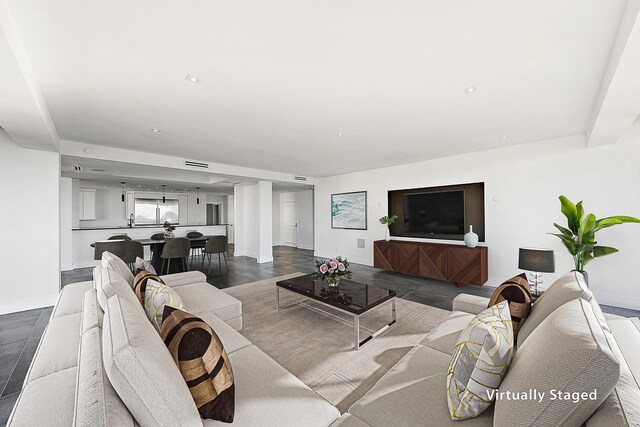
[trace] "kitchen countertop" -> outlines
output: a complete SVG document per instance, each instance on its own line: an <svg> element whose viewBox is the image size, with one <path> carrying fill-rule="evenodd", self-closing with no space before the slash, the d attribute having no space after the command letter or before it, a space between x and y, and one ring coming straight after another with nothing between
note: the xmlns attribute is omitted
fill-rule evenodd
<svg viewBox="0 0 640 427"><path fill-rule="evenodd" d="M126 226L109 226L89 227L73 228L72 231L98 230L115 230L138 229L160 228L164 228L162 223L157 225L146 225L130 227ZM188 227L199 227L222 226L227 226L233 224L215 224L211 225L201 224L197 224L195 225L176 225L177 228Z"/></svg>

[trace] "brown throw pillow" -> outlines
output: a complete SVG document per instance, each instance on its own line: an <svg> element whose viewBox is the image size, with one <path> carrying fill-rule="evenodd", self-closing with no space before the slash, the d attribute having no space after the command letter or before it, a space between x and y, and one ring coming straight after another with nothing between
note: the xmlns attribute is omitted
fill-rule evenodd
<svg viewBox="0 0 640 427"><path fill-rule="evenodd" d="M226 352L219 338L209 325L196 316L170 306L165 306L160 334L184 378L201 416L206 419L212 419L230 423L233 422L235 407L235 389L232 369Z"/></svg>
<svg viewBox="0 0 640 427"><path fill-rule="evenodd" d="M488 307L493 306L499 302L507 300L509 303L509 307L511 315L514 335L514 340L517 336L518 330L529 314L531 309L531 296L528 281L525 272L519 275L505 281L495 290L490 300Z"/></svg>
<svg viewBox="0 0 640 427"><path fill-rule="evenodd" d="M162 284L165 284L160 277L152 273L145 270L142 270L135 275L134 282L134 292L140 303L144 306L146 286L147 286L147 281L150 279L154 280Z"/></svg>

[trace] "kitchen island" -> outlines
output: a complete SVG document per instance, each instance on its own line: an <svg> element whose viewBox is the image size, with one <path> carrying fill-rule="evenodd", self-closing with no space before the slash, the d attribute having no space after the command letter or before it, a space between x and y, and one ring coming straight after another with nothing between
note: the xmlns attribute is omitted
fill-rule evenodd
<svg viewBox="0 0 640 427"><path fill-rule="evenodd" d="M97 265L101 262L94 260L94 250L89 246L94 242L102 240L106 240L113 235L121 234L125 234L135 240L140 239L148 239L154 234L164 232L163 225L156 226L112 227L103 227L77 228L72 230L72 250L73 268L93 267ZM174 233L176 237L184 237L189 231L197 231L206 236L223 235L228 235L228 228L232 225L224 224L219 225L178 225ZM149 248L145 246L145 259L149 259L150 255Z"/></svg>

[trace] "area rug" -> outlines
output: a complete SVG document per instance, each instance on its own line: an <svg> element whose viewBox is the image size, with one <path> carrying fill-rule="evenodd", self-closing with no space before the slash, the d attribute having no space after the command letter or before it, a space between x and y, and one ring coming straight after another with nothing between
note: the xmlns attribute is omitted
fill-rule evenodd
<svg viewBox="0 0 640 427"><path fill-rule="evenodd" d="M262 350L324 398L343 412L362 396L413 347L449 313L445 310L401 299L397 300L397 323L358 350L354 350L352 318L317 303L307 302L276 310L276 281L301 275L301 272L274 278L225 289L226 292L242 301L243 307L243 328L241 333ZM361 335L384 326L391 318L391 303L384 303L361 318ZM300 300L300 296L287 292L281 292L281 305Z"/></svg>

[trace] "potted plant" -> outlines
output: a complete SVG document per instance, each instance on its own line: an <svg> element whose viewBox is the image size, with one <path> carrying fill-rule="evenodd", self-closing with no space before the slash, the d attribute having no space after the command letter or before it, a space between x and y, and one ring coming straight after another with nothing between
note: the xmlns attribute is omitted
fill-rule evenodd
<svg viewBox="0 0 640 427"><path fill-rule="evenodd" d="M389 226L393 224L398 219L397 215L396 215L389 216L384 216L379 219L380 223L384 225L385 225L385 240L389 242Z"/></svg>
<svg viewBox="0 0 640 427"><path fill-rule="evenodd" d="M619 252L613 247L598 245L595 239L596 232L615 225L626 223L638 223L640 220L634 217L626 216L615 216L598 219L592 213L584 215L584 209L580 200L576 205L564 196L560 196L561 211L568 220L568 227L566 228L554 223L554 226L562 233L549 233L558 237L573 257L576 271L580 272L585 276L585 280L589 280L584 268L593 259Z"/></svg>
<svg viewBox="0 0 640 427"><path fill-rule="evenodd" d="M163 225L163 226L165 230L164 237L168 239L175 237L174 233L172 232L177 228L175 227L177 226L173 225L167 221L165 221Z"/></svg>
<svg viewBox="0 0 640 427"><path fill-rule="evenodd" d="M352 278L352 273L349 267L349 262L338 255L337 257L324 260L316 260L316 271L312 275L314 280L325 280L329 286L338 286L339 282L342 277L348 278Z"/></svg>

